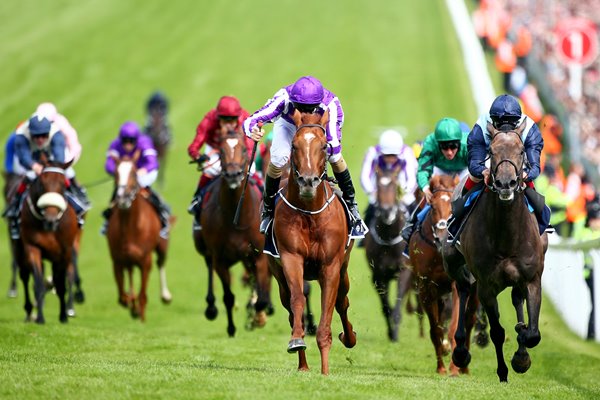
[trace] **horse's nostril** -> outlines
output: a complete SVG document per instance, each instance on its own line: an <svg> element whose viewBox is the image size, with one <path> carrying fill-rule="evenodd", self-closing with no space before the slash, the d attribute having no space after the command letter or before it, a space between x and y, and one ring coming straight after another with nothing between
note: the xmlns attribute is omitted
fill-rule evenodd
<svg viewBox="0 0 600 400"><path fill-rule="evenodd" d="M517 186L517 181L513 179L514 180L511 180L509 184L511 189L512 188L513 188Z"/></svg>

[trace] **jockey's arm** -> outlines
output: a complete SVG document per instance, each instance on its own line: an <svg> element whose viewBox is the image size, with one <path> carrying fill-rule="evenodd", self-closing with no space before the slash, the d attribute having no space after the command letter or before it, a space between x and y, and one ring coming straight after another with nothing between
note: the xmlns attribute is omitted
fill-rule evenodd
<svg viewBox="0 0 600 400"><path fill-rule="evenodd" d="M529 167L526 166L525 171L527 175L526 181L531 181L537 178L540 173L540 155L544 145L543 138L537 126L538 125L533 125L524 143L527 159L529 163Z"/></svg>
<svg viewBox="0 0 600 400"><path fill-rule="evenodd" d="M470 175L478 179L483 179L483 171L486 169L485 162L488 150L485 141L481 127L479 125L475 125L468 138L467 144L468 152L468 158L469 162L468 167Z"/></svg>
<svg viewBox="0 0 600 400"><path fill-rule="evenodd" d="M66 142L65 137L63 133L59 131L54 134L50 140L50 145L49 143L50 151L51 155L54 162L63 163L65 162L65 156Z"/></svg>
<svg viewBox="0 0 600 400"><path fill-rule="evenodd" d="M24 168L28 170L32 169L32 165L34 162L32 157L30 143L28 139L23 135L17 134L14 143L15 149L15 153L17 157L19 162Z"/></svg>
<svg viewBox="0 0 600 400"><path fill-rule="evenodd" d="M119 140L113 141L107 151L105 165L105 171L111 176L115 174L116 168L116 160L120 158L120 154L118 150L118 146Z"/></svg>
<svg viewBox="0 0 600 400"><path fill-rule="evenodd" d="M188 147L188 155L193 159L198 159L200 155L199 152L202 146L203 146L207 139L210 122L209 114L208 113L198 125L196 129L196 134L194 139Z"/></svg>
<svg viewBox="0 0 600 400"><path fill-rule="evenodd" d="M249 137L252 137L252 132L259 122L265 124L271 122L278 117L284 112L286 103L287 95L286 89L281 89L272 98L268 100L264 106L245 119L243 126L244 133Z"/></svg>
<svg viewBox="0 0 600 400"><path fill-rule="evenodd" d="M417 175L417 181L419 188L423 189L429 185L429 181L432 175L435 164L434 155L434 146L438 146L433 134L428 136L425 140L418 160Z"/></svg>
<svg viewBox="0 0 600 400"><path fill-rule="evenodd" d="M79 141L78 137L77 132L72 126L68 120L62 115L58 114L56 118L55 123L59 129L65 136L66 146L68 149L70 155L75 162L79 159L82 151L82 147Z"/></svg>
<svg viewBox="0 0 600 400"><path fill-rule="evenodd" d="M159 165L158 163L157 152L153 146L151 139L147 136L143 136L138 139L138 148L141 152L140 157L140 161L138 161L138 165L140 169L144 169L149 172L156 170L158 170Z"/></svg>

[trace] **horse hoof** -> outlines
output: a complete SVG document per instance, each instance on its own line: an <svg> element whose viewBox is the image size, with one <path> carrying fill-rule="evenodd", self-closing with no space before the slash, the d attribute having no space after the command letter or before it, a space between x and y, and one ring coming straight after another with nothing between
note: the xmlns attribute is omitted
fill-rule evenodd
<svg viewBox="0 0 600 400"><path fill-rule="evenodd" d="M39 317L35 319L35 321L36 323L41 325L44 324L45 324L45 320L42 316L42 318Z"/></svg>
<svg viewBox="0 0 600 400"><path fill-rule="evenodd" d="M7 295L8 298L16 298L17 296L17 290L12 288L8 290Z"/></svg>
<svg viewBox="0 0 600 400"><path fill-rule="evenodd" d="M75 309L71 308L69 309L67 309L66 313L68 317L75 317L76 315Z"/></svg>
<svg viewBox="0 0 600 400"><path fill-rule="evenodd" d="M171 303L172 299L172 297L170 293L169 294L161 296L162 303L166 305Z"/></svg>
<svg viewBox="0 0 600 400"><path fill-rule="evenodd" d="M355 346L356 342L356 333L357 332L353 331L353 338L347 338L344 334L344 332L340 332L338 336L339 340L343 343L346 348L352 348Z"/></svg>
<svg viewBox="0 0 600 400"><path fill-rule="evenodd" d="M255 314L253 321L253 326L259 328L261 328L265 326L267 321L267 315L265 311L261 311Z"/></svg>
<svg viewBox="0 0 600 400"><path fill-rule="evenodd" d="M274 314L275 310L273 306L274 305L269 304L266 309L266 311L268 316L272 316Z"/></svg>
<svg viewBox="0 0 600 400"><path fill-rule="evenodd" d="M446 339L443 339L442 344L442 354L445 356L449 355L451 351L451 346L450 342Z"/></svg>
<svg viewBox="0 0 600 400"><path fill-rule="evenodd" d="M83 291L81 290L79 290L74 293L74 301L79 304L83 304L85 301L85 295Z"/></svg>
<svg viewBox="0 0 600 400"><path fill-rule="evenodd" d="M531 360L529 354L526 352L522 352L516 351L511 361L511 365L514 371L518 373L524 373L530 368L531 364Z"/></svg>
<svg viewBox="0 0 600 400"><path fill-rule="evenodd" d="M234 338L236 330L235 326L230 326L232 327L228 327L227 330L228 336L232 338L233 336Z"/></svg>
<svg viewBox="0 0 600 400"><path fill-rule="evenodd" d="M68 323L68 316L65 314L63 317L62 314L59 318L59 321L63 324L64 324Z"/></svg>
<svg viewBox="0 0 600 400"><path fill-rule="evenodd" d="M294 353L298 351L302 351L306 349L306 345L303 339L301 338L299 339L292 339L288 344L287 352L290 353Z"/></svg>
<svg viewBox="0 0 600 400"><path fill-rule="evenodd" d="M521 333L521 332L526 330L527 328L526 324L522 322L520 322L515 325L515 330L517 334Z"/></svg>
<svg viewBox="0 0 600 400"><path fill-rule="evenodd" d="M311 324L306 327L306 334L312 336L316 335L317 327L315 324Z"/></svg>
<svg viewBox="0 0 600 400"><path fill-rule="evenodd" d="M457 348L453 351L452 356L452 361L457 367L462 368L466 368L469 364L471 360L471 356L468 350L466 349L462 350L462 351Z"/></svg>
<svg viewBox="0 0 600 400"><path fill-rule="evenodd" d="M215 320L218 314L218 309L214 306L210 306L206 308L205 313L205 317L209 320Z"/></svg>
<svg viewBox="0 0 600 400"><path fill-rule="evenodd" d="M489 336L487 332L488 331L481 331L477 333L475 338L475 342L479 347L484 348L489 344Z"/></svg>

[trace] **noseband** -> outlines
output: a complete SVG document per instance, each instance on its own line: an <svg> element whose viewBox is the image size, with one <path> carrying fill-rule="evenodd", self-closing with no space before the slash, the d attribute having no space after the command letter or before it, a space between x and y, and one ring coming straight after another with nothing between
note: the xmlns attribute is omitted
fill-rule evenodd
<svg viewBox="0 0 600 400"><path fill-rule="evenodd" d="M490 190L495 193L499 193L494 184L499 167L504 163L508 163L514 167L517 177L517 185L514 191L518 193L524 190L523 185L523 172L527 161L525 155L525 151L523 148L520 153L521 160L520 167L512 160L507 158L503 159L492 169L490 174L491 180L490 184L486 187ZM516 135L519 139L520 143L523 144L522 138L517 132L513 131L504 132L499 131L494 138L500 134L507 134L511 133ZM490 163L492 157L494 154L492 150L490 144L489 156L490 154ZM493 167L490 165L491 169Z"/></svg>
<svg viewBox="0 0 600 400"><path fill-rule="evenodd" d="M29 209L34 217L39 220L44 221L46 220L45 212L45 208L51 206L57 207L60 210L55 221L59 221L67 208L67 203L62 194L55 192L44 192L38 199L34 205L30 195L27 196L27 204ZM65 176L65 170L57 167L46 167L41 171L40 177L45 173L57 173Z"/></svg>

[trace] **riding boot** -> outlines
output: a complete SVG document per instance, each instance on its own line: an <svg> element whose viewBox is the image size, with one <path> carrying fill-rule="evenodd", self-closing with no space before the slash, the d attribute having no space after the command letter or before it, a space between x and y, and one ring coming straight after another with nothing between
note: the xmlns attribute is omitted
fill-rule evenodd
<svg viewBox="0 0 600 400"><path fill-rule="evenodd" d="M368 228L362 220L359 213L357 204L355 200L355 191L348 168L342 172L338 173L334 172L335 177L342 192L342 197L348 208L352 218L352 222L351 223L352 227L350 235L353 238L362 238L368 232Z"/></svg>
<svg viewBox="0 0 600 400"><path fill-rule="evenodd" d="M7 207L3 213L3 217L7 218L9 225L9 229L10 235L12 239L19 239L20 235L20 226L19 222L21 201L23 196L22 193L16 192Z"/></svg>
<svg viewBox="0 0 600 400"><path fill-rule="evenodd" d="M110 207L109 207L104 210L103 209L102 215L104 218L104 219L100 232L102 235L106 235L107 227L109 218L110 218L112 212L112 208Z"/></svg>
<svg viewBox="0 0 600 400"><path fill-rule="evenodd" d="M414 231L414 227L418 220L418 217L419 213L415 210L414 210L409 221L407 221L402 230L401 235L404 241L407 243L409 242L412 235Z"/></svg>
<svg viewBox="0 0 600 400"><path fill-rule="evenodd" d="M150 195L148 199L155 208L158 213L161 224L161 228L160 235L163 238L168 238L168 234L170 227L170 218L171 212L170 208L162 199L152 188L148 186L147 188Z"/></svg>
<svg viewBox="0 0 600 400"><path fill-rule="evenodd" d="M191 202L187 210L190 215L198 215L198 220L199 218L199 214L201 210L202 198L203 191L201 187L199 186L198 186L194 194Z"/></svg>
<svg viewBox="0 0 600 400"><path fill-rule="evenodd" d="M259 231L264 234L266 231L274 216L275 198L279 188L280 181L281 177L274 178L268 175L267 174L265 181L265 185L263 195L263 208L261 216L261 221Z"/></svg>

